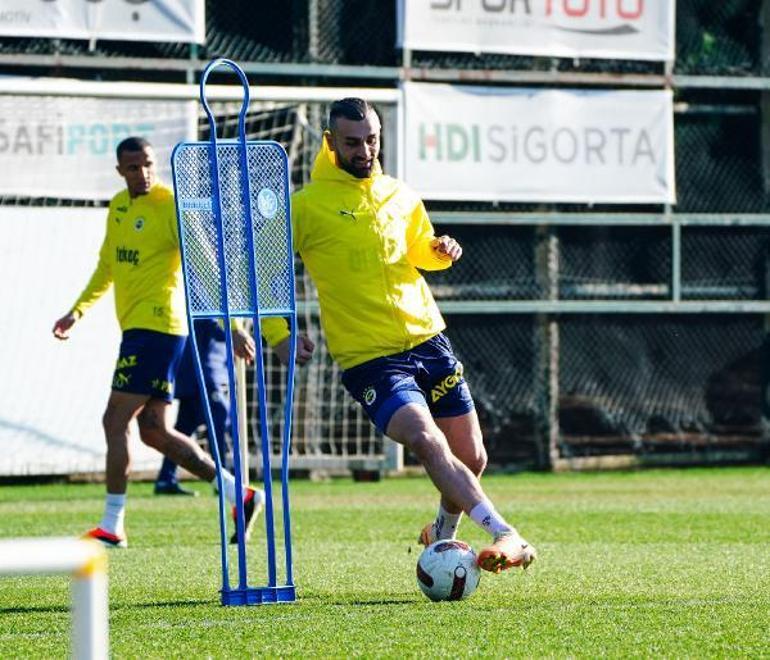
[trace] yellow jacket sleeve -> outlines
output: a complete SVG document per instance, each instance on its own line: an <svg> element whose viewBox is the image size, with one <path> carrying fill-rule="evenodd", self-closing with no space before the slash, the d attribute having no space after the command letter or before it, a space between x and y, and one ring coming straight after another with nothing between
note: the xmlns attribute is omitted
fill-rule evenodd
<svg viewBox="0 0 770 660"><path fill-rule="evenodd" d="M72 312L81 317L87 309L91 307L109 288L112 282L112 274L108 257L110 248L108 238L106 234L99 253L99 258L96 268L83 292L80 295L72 309Z"/></svg>
<svg viewBox="0 0 770 660"><path fill-rule="evenodd" d="M420 201L415 207L411 215L407 231L407 259L412 266L423 270L432 271L445 269L453 265L450 257L438 254L432 247L435 240L435 233L423 203Z"/></svg>
<svg viewBox="0 0 770 660"><path fill-rule="evenodd" d="M274 346L289 337L290 333L287 320L282 317L267 317L262 319L261 324L261 334L269 346Z"/></svg>

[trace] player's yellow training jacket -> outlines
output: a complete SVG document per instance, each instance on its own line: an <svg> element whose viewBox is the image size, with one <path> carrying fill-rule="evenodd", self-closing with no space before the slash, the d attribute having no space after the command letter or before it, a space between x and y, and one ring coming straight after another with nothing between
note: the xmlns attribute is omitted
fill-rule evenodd
<svg viewBox="0 0 770 660"><path fill-rule="evenodd" d="M173 193L169 188L159 184L152 187L147 194L131 199L127 190L118 193L110 202L105 236L100 252L97 266L89 282L73 307L73 312L81 315L114 284L116 313L122 330L135 329L147 329L175 335L187 335L187 325L176 216Z"/></svg>
<svg viewBox="0 0 770 660"><path fill-rule="evenodd" d="M323 148L315 160L310 183L292 196L294 245L318 290L322 325L332 357L345 369L375 358L408 350L444 330L445 324L426 282L417 269L436 270L449 268L452 259L439 256L431 247L435 232L420 198L401 182L382 173L377 162L371 178L358 179L336 166L334 153L329 150L324 139ZM266 318L262 333L272 345L287 336L285 328Z"/></svg>

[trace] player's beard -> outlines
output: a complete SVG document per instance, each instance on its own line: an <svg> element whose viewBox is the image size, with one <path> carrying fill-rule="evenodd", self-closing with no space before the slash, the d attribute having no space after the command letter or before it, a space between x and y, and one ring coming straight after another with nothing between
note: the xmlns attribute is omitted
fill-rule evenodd
<svg viewBox="0 0 770 660"><path fill-rule="evenodd" d="M347 161L343 159L337 153L337 160L340 168L353 176L362 179L369 178L374 168L374 159L370 160L368 165L357 165L352 161Z"/></svg>

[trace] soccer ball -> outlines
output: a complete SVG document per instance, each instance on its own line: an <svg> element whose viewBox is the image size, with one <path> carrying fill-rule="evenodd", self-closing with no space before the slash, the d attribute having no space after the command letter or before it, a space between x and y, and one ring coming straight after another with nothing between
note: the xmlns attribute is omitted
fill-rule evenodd
<svg viewBox="0 0 770 660"><path fill-rule="evenodd" d="M476 589L480 580L480 571L478 567L476 554L468 544L457 540L440 540L426 547L419 558L416 569L418 585L425 595L433 601L460 600L469 597Z"/></svg>

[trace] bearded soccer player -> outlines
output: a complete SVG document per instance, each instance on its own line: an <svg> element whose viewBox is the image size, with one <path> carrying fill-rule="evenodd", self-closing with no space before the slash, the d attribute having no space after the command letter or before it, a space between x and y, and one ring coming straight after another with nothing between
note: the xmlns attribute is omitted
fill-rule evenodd
<svg viewBox="0 0 770 660"><path fill-rule="evenodd" d="M318 289L322 325L330 353L343 369L342 382L378 429L416 454L441 495L437 518L423 528L419 541L424 544L454 537L463 512L492 536L492 542L478 554L481 568L496 573L515 566L526 568L536 557L535 551L494 507L478 482L487 461L478 419L462 367L443 332L446 325L420 271L447 269L463 255L460 245L449 236L436 237L422 201L401 182L382 173L379 162L381 124L375 110L361 98L346 98L332 104L321 150L314 163L310 183L292 197L295 248ZM263 324L263 334L284 362L288 359L288 332L282 319L267 319ZM305 336L298 337L298 361L308 360L314 347Z"/></svg>
<svg viewBox="0 0 770 660"><path fill-rule="evenodd" d="M169 413L177 367L187 339L187 326L176 215L172 190L156 181L156 159L151 144L142 138L130 137L117 146L117 170L128 186L110 201L105 235L96 268L86 287L69 312L55 322L53 333L57 339L67 339L71 329L89 308L114 284L116 312L123 333L111 391L102 421L107 445L106 466L106 498L104 514L98 526L85 534L110 547L127 547L124 517L129 466L129 422L137 418L141 440L200 478L214 483L216 472L215 463L192 439L174 429ZM243 490L247 535L262 505L264 493L249 486ZM254 341L248 334L234 329L232 338L236 354L250 360L255 354ZM234 476L223 469L224 492L231 504L236 500Z"/></svg>

